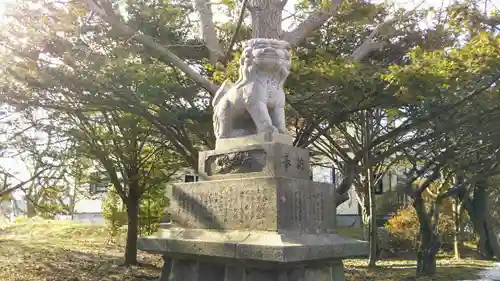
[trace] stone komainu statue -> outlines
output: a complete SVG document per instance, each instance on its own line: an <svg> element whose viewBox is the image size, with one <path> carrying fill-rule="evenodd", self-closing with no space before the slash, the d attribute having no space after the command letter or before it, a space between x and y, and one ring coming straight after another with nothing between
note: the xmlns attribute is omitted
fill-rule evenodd
<svg viewBox="0 0 500 281"><path fill-rule="evenodd" d="M212 102L214 110L213 118L215 134L218 139L237 137L266 132L275 132L287 134L284 109L285 105L285 94L283 90L283 85L289 74L291 63L289 43L279 40L257 38L247 41L240 60L239 77L234 85L227 79L216 94Z"/></svg>

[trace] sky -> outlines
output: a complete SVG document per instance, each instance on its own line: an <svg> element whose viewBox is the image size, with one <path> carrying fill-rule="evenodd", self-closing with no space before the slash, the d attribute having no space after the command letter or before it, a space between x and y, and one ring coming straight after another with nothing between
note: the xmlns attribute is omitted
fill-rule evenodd
<svg viewBox="0 0 500 281"><path fill-rule="evenodd" d="M419 8L440 7L444 3L444 7L451 4L456 0L367 0L373 3L379 4L384 3L390 5L394 5L395 9L404 8L410 10L417 7ZM480 7L484 7L486 1L487 4L486 7L488 11L500 8L500 0L479 0L477 2ZM286 5L284 9L283 18L286 18L295 12L294 7L298 1L296 0L288 0ZM216 21L227 21L229 18L224 15L222 11L217 12L217 9L214 9L214 17ZM282 27L284 30L288 30L294 27L292 23L292 19L283 21ZM248 18L245 20L249 20Z"/></svg>
<svg viewBox="0 0 500 281"><path fill-rule="evenodd" d="M372 3L384 3L393 5L398 8L403 8L410 9L418 5L423 8L426 7L436 6L440 6L443 2L450 4L455 0L371 0ZM297 0L288 0L288 1L285 7L283 17L286 17L293 13L295 4L297 3ZM488 11L496 7L497 9L500 8L500 0L481 0L483 1L479 1L481 7L484 6L485 1L487 2ZM0 18L3 13L5 9L5 5L8 3L13 3L17 0L0 0ZM215 9L214 10L217 19L223 20L225 17ZM285 22L283 27L286 29L289 23Z"/></svg>
<svg viewBox="0 0 500 281"><path fill-rule="evenodd" d="M378 0L372 0L371 3L384 3L392 5L397 8L414 9L417 5L419 8L436 7L441 6L444 1L444 5L450 4L455 0ZM14 172L19 173L19 178L25 178L29 176L27 172L26 167L22 162L17 159L5 160L0 160L0 166L7 166ZM285 7L283 17L286 18L294 12L294 7L298 0L288 0L287 4ZM486 2L488 11L500 8L500 0L481 0ZM0 21L1 23L5 9L6 4L11 3L15 3L16 0L0 0ZM229 19L225 15L216 8L213 8L216 21L224 21ZM283 21L283 29L287 30L294 26L291 24L291 20ZM485 2L479 2L481 7L483 7Z"/></svg>
<svg viewBox="0 0 500 281"><path fill-rule="evenodd" d="M2 15L5 9L5 6L8 2L12 2L12 0L0 0L0 15Z"/></svg>

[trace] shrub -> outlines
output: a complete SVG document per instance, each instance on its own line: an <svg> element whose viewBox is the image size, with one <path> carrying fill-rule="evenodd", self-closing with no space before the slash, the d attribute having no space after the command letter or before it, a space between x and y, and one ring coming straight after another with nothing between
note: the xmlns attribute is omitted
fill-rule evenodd
<svg viewBox="0 0 500 281"><path fill-rule="evenodd" d="M24 216L17 216L19 217L15 217L13 221L13 223L25 223L29 221L30 221L30 219Z"/></svg>
<svg viewBox="0 0 500 281"><path fill-rule="evenodd" d="M154 233L159 227L160 223L164 221L167 213L166 211L169 201L165 195L166 185L156 185L147 189L149 190L142 195L139 204L139 211L138 218L139 222L138 226L140 235L148 235ZM127 224L128 220L127 214L120 197L114 189L110 189L101 207L101 211L106 223L111 237L116 237L119 233L121 227Z"/></svg>
<svg viewBox="0 0 500 281"><path fill-rule="evenodd" d="M116 237L118 234L121 227L127 223L127 215L122 206L121 199L117 193L114 189L109 189L106 197L101 206L101 211L103 216L106 221L107 228L111 237Z"/></svg>
<svg viewBox="0 0 500 281"><path fill-rule="evenodd" d="M406 206L399 209L395 215L389 219L386 225L387 228L391 234L391 246L393 249L400 250L416 249L418 247L420 235L420 224L415 209L411 206ZM454 224L453 217L446 213L440 213L439 219L438 230L443 244L443 248L448 249L453 245L454 229Z"/></svg>
<svg viewBox="0 0 500 281"><path fill-rule="evenodd" d="M139 211L139 230L141 235L149 235L153 233L158 230L160 224L165 220L167 213L166 208L169 203L168 197L165 196L166 189L166 185L161 184L148 188L148 192L142 195Z"/></svg>
<svg viewBox="0 0 500 281"><path fill-rule="evenodd" d="M410 206L406 207L403 207L398 210L395 215L390 218L387 223L386 226L392 236L391 243L391 247L395 249L402 249L415 248L418 242L419 226L419 222L414 209Z"/></svg>

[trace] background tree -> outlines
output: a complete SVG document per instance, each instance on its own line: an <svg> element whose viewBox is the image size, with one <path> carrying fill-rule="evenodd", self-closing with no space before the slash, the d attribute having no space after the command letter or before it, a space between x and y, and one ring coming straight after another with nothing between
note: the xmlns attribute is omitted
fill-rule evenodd
<svg viewBox="0 0 500 281"><path fill-rule="evenodd" d="M37 112L27 112L21 113L17 112L12 108L7 105L4 108L4 115L0 125L0 131L2 135L3 143L2 151L0 153L1 164L0 173L3 179L3 183L0 189L0 195L4 195L21 190L28 190L40 189L42 179L54 181L67 167L68 162L71 156L67 149L59 140L46 136L41 129L47 125L47 120L39 115ZM23 168L27 168L27 175L23 174ZM30 209L34 212L34 208ZM54 199L57 197L50 197Z"/></svg>
<svg viewBox="0 0 500 281"><path fill-rule="evenodd" d="M68 133L80 143L79 149L91 159L95 159L106 173L114 189L121 199L126 209L128 230L125 254L125 265L137 264L137 242L139 227L139 217L141 197L146 193L162 184L169 182L171 178L183 164L176 155L167 141L159 137L152 124L136 116L117 111L108 110L89 114L78 113L73 115L68 115L68 121L75 125Z"/></svg>
<svg viewBox="0 0 500 281"><path fill-rule="evenodd" d="M411 54L411 65L392 68L393 73L387 76L400 91L417 95L423 91L435 94L421 101L417 107L409 108L408 113L422 115L432 115L440 109L442 103L449 109L430 121L430 126L421 129L417 138L424 134L432 134L431 138L405 150L406 155L411 155L413 167L409 172L408 185L416 179L425 176L425 181L415 190L409 189L414 201L414 205L421 225L421 241L419 250L417 275L432 275L435 269L435 256L440 244L436 228L439 219L440 205L445 198L452 196L464 196L472 188L480 193L485 192L484 183L497 172L499 143L492 128L497 122L498 107L493 100L498 92L498 81L500 77L499 60L499 41L497 34L479 33L463 46L447 50L427 52L417 49ZM483 194L480 211L483 217L479 219L476 214L469 212L476 231L483 240L484 246L478 246L491 257L498 246L497 238L489 240L494 229L485 221L491 219L484 212L488 205ZM436 191L434 207L431 211L426 210L423 201L423 194L433 182L440 179L447 184L454 175L460 179L453 187ZM488 251L484 241L491 241ZM469 205L473 213L474 209Z"/></svg>

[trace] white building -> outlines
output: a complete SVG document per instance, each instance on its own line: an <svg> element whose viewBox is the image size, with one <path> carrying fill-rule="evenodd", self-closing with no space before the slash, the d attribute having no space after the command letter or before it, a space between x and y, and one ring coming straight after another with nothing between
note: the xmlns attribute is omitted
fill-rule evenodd
<svg viewBox="0 0 500 281"><path fill-rule="evenodd" d="M342 227L358 227L362 225L361 214L361 210L354 186L352 186L348 192L349 198L348 200L337 207L337 226ZM337 169L317 166L312 166L312 181L331 183L336 189L341 183L342 179L342 175ZM395 191L398 180L397 174L389 173L383 177L381 182L375 190L376 196L379 196L388 191Z"/></svg>

